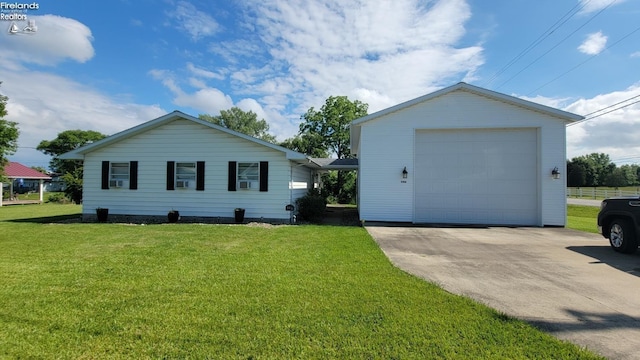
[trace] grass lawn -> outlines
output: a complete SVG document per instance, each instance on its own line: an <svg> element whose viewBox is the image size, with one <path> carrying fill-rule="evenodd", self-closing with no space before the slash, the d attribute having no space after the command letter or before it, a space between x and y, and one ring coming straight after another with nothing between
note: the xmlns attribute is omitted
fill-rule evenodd
<svg viewBox="0 0 640 360"><path fill-rule="evenodd" d="M393 267L363 228L332 226L249 226L184 224L142 225L53 222L49 219L64 220L81 209L77 205L44 205L0 207L0 358L179 358L278 359L301 358L338 359L518 358L589 359L599 357L463 297L456 296Z"/></svg>
<svg viewBox="0 0 640 360"><path fill-rule="evenodd" d="M567 205L567 227L576 230L594 233L598 233L597 224L597 215L599 211L599 207L586 206L572 205Z"/></svg>

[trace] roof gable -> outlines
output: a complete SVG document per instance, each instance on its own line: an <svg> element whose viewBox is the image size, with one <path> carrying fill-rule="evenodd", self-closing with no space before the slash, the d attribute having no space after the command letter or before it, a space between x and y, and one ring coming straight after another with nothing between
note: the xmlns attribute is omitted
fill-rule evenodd
<svg viewBox="0 0 640 360"><path fill-rule="evenodd" d="M84 155L102 148L110 146L116 143L156 128L176 120L181 119L193 122L254 143L275 150L285 153L287 159L307 159L306 155L288 149L229 129L191 116L176 110L158 118L151 120L98 141L79 148L61 155L59 159L84 159Z"/></svg>
<svg viewBox="0 0 640 360"><path fill-rule="evenodd" d="M51 179L51 177L38 171L16 162L9 162L7 166L4 167L4 174L7 178L14 179L18 178L29 179Z"/></svg>
<svg viewBox="0 0 640 360"><path fill-rule="evenodd" d="M515 97L465 83L461 82L457 84L422 96L360 118L353 121L351 125L359 125L394 112L398 111L455 91L466 91L492 99L514 105L545 114L570 122L581 120L585 117L571 113Z"/></svg>
<svg viewBox="0 0 640 360"><path fill-rule="evenodd" d="M357 154L360 138L361 127L366 125L366 123L374 120L383 118L388 115L451 93L458 91L464 91L490 99L546 115L568 123L584 119L584 117L576 114L571 113L547 106L522 99L465 83L462 82L422 96L357 119L352 122L350 127L351 143L352 153L355 148Z"/></svg>

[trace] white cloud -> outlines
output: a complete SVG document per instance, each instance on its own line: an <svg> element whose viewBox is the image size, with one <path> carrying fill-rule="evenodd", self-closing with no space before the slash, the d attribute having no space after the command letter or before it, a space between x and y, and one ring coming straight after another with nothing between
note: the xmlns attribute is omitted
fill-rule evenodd
<svg viewBox="0 0 640 360"><path fill-rule="evenodd" d="M346 95L353 98L365 93L370 94L379 93L386 95L381 103L370 102L370 109L378 109L425 94L436 87L450 84L452 79L459 80L482 64L482 49L478 47L457 48L456 44L465 33L464 23L472 15L466 2L460 0L432 2L426 5L414 0L402 0L394 2L382 2L330 1L322 3L308 0L293 2L267 1L252 3L259 31L268 47L275 63L286 64L289 70L284 79L274 78L258 78L255 85L257 90L271 91L284 83L288 84L302 106L296 111L305 111L310 106L319 106L329 95ZM366 101L376 101L380 97L371 97Z"/></svg>
<svg viewBox="0 0 640 360"><path fill-rule="evenodd" d="M580 0L580 6L584 6L580 12L582 14L588 14L594 12L599 11L613 5L618 5L622 3L627 0Z"/></svg>
<svg viewBox="0 0 640 360"><path fill-rule="evenodd" d="M197 77L200 77L208 79L216 79L221 80L225 78L224 75L219 74L196 66L189 62L188 64L187 62L187 70Z"/></svg>
<svg viewBox="0 0 640 360"><path fill-rule="evenodd" d="M567 156L570 158L595 152L601 152L609 154L613 161L626 158L635 154L640 160L640 144L637 140L640 136L640 103L638 103L567 128ZM624 90L598 95L589 99L580 99L567 106L565 110L582 115L586 115L597 111L614 104L624 102L619 105L606 110L604 112L637 100L637 98L629 102L624 101L640 94L640 82Z"/></svg>
<svg viewBox="0 0 640 360"><path fill-rule="evenodd" d="M525 96L518 96L521 98L525 100L540 104L551 107L556 108L563 108L569 100L568 98L552 98L541 96L529 97ZM518 95L511 95L517 97Z"/></svg>
<svg viewBox="0 0 640 360"><path fill-rule="evenodd" d="M27 34L6 35L0 36L0 47L7 58L14 63L23 62L51 66L67 59L71 59L81 63L85 62L94 56L94 50L91 43L93 39L90 29L76 20L54 15L45 15L41 16L30 16L29 20L34 20L37 27L37 33ZM25 21L20 27L27 26Z"/></svg>
<svg viewBox="0 0 640 360"><path fill-rule="evenodd" d="M206 13L197 9L194 5L186 1L178 1L176 5L171 10L166 12L166 14L172 21L177 28L187 32L195 42L201 38L211 36L219 32L220 26L216 20Z"/></svg>
<svg viewBox="0 0 640 360"><path fill-rule="evenodd" d="M632 58L640 58L640 51L637 51L633 53L629 56Z"/></svg>
<svg viewBox="0 0 640 360"><path fill-rule="evenodd" d="M143 105L125 102L121 99L108 96L81 84L60 76L35 71L9 72L3 71L3 83L0 92L10 98L7 104L8 115L5 119L18 122L20 133L18 144L20 148L16 154L10 157L13 161L17 161L29 166L47 166L50 158L34 149L40 141L54 139L59 132L71 129L95 130L108 135L118 132L165 114L165 110L156 105Z"/></svg>
<svg viewBox="0 0 640 360"><path fill-rule="evenodd" d="M585 40L577 49L581 52L590 55L595 55L600 53L606 46L607 41L608 37L603 35L601 31L595 33L589 34Z"/></svg>
<svg viewBox="0 0 640 360"><path fill-rule="evenodd" d="M233 40L209 44L209 51L224 58L230 66L222 72L209 70L203 66L187 63L188 76L155 76L174 93L174 103L210 113L231 107L234 101L216 87L204 87L208 79L220 79L214 75L228 75L234 94L245 96L237 104L249 101L261 106L273 133L281 139L297 133L300 116L312 106L320 107L330 95L345 95L368 103L371 112L423 95L452 82L471 77L484 60L481 46L458 47L458 43L465 34L464 24L471 16L470 6L463 0L442 0L425 3L417 0L399 0L394 2L329 0L322 2L311 0L285 1L268 0L259 2L245 2L245 27L254 30ZM195 88L193 92L186 90L188 86Z"/></svg>

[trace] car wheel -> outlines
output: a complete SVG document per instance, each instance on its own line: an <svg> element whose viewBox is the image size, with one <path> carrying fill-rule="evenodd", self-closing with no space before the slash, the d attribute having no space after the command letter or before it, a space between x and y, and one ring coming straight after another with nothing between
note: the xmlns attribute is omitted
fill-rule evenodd
<svg viewBox="0 0 640 360"><path fill-rule="evenodd" d="M611 222L609 230L609 239L611 247L616 251L623 253L632 253L636 251L638 246L635 230L630 222L624 219L616 219Z"/></svg>

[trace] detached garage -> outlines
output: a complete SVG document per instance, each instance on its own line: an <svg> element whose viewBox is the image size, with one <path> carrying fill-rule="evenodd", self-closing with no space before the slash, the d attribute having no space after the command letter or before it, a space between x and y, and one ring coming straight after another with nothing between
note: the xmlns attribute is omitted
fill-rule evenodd
<svg viewBox="0 0 640 360"><path fill-rule="evenodd" d="M356 120L351 124L351 149L359 160L358 189L360 219L367 221L384 221L424 223L543 226L564 226L566 222L565 176L566 154L566 124L583 118L580 116L464 83L455 85Z"/></svg>

